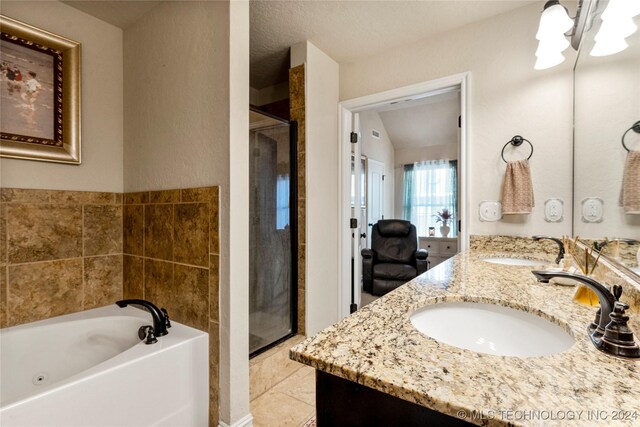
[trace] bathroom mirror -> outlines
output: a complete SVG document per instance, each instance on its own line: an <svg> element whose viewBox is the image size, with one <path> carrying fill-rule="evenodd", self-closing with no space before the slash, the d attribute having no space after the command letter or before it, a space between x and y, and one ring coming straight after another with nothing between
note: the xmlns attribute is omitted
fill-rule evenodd
<svg viewBox="0 0 640 427"><path fill-rule="evenodd" d="M626 213L619 203L624 167L628 154L622 143L622 138L626 131L625 143L629 150L640 151L640 133L627 130L640 120L640 30L625 39L627 48L617 53L605 56L594 56L596 37L602 26L602 15L610 0L592 0L589 6L589 13L574 70L574 200L573 235L599 242L621 238L640 240L640 210L635 214ZM636 255L640 248L638 244L610 243L603 247L603 256L626 267L640 277ZM634 18L635 25L640 27L640 15Z"/></svg>

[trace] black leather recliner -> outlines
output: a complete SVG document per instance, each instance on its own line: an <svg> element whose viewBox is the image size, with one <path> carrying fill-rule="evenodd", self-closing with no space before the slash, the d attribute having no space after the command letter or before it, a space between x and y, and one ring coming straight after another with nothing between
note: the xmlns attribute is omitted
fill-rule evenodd
<svg viewBox="0 0 640 427"><path fill-rule="evenodd" d="M362 249L363 279L363 290L372 294L381 296L409 281L427 270L427 262L428 252L423 249L418 250L416 227L406 220L391 219L378 221L372 228L371 237L371 249Z"/></svg>

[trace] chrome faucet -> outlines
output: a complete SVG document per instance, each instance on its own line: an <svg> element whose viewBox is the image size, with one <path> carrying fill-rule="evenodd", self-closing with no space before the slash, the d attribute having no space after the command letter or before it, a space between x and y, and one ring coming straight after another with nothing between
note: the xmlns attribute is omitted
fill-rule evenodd
<svg viewBox="0 0 640 427"><path fill-rule="evenodd" d="M560 263L560 261L564 258L565 252L564 244L562 240L557 238L545 236L536 235L531 237L535 240L533 241L547 240L551 240L555 242L559 247L559 251L555 261L556 264Z"/></svg>
<svg viewBox="0 0 640 427"><path fill-rule="evenodd" d="M129 305L136 305L141 307L150 313L153 319L153 330L149 332L156 336L163 336L168 334L167 328L171 327L168 315L166 309L160 309L155 305L148 301L140 299L128 299L115 302L119 307L123 308Z"/></svg>
<svg viewBox="0 0 640 427"><path fill-rule="evenodd" d="M596 314L594 321L589 324L588 329L591 341L600 351L617 356L632 358L640 358L640 348L633 338L633 333L626 324L629 319L624 312L630 307L626 304L618 301L622 293L622 288L618 285L613 285L613 293L604 285L589 277L577 274L562 272L556 272L536 270L532 272L539 282L548 283L550 279L557 277L573 279L593 290L598 297L600 306Z"/></svg>

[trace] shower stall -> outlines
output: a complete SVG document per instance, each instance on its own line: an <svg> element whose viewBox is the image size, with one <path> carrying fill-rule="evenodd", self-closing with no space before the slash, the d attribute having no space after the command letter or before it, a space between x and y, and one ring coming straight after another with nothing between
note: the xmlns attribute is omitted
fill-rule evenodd
<svg viewBox="0 0 640 427"><path fill-rule="evenodd" d="M296 333L297 317L297 157L296 148L297 130L295 122L290 122L250 109L250 202L249 271L250 277L249 303L249 355L256 355Z"/></svg>

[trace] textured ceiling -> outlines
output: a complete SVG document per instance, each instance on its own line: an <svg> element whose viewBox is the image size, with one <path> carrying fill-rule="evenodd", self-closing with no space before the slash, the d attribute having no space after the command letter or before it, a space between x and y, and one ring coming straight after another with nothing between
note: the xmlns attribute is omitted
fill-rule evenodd
<svg viewBox="0 0 640 427"><path fill-rule="evenodd" d="M69 0L62 0L62 2L111 24L124 29L132 24L159 4L161 0L152 1L140 0L119 1L105 0L91 0L87 1Z"/></svg>
<svg viewBox="0 0 640 427"><path fill-rule="evenodd" d="M289 48L298 43L309 40L339 63L346 63L416 41L509 11L542 0L422 0L418 1L398 0L374 1L348 0L327 1L323 0L250 0L250 58L251 62L250 81L252 87L259 89L286 81L289 64ZM108 0L62 0L67 4L121 28L125 29L159 4L162 0L149 1L141 0L118 1Z"/></svg>
<svg viewBox="0 0 640 427"><path fill-rule="evenodd" d="M290 46L308 40L322 50L339 63L347 63L356 59L372 55L443 32L453 29L536 2L527 0L503 1L490 0L390 1L291 1L251 0L250 5L251 29L251 86L258 89L287 80L288 52Z"/></svg>
<svg viewBox="0 0 640 427"><path fill-rule="evenodd" d="M458 117L460 113L459 91L453 91L430 97L387 105L376 109L380 116L389 137L395 149L416 148L457 142L458 124Z"/></svg>

